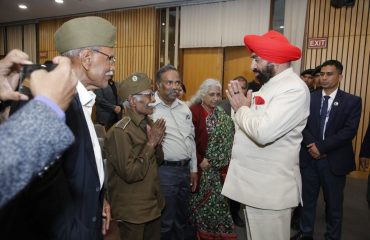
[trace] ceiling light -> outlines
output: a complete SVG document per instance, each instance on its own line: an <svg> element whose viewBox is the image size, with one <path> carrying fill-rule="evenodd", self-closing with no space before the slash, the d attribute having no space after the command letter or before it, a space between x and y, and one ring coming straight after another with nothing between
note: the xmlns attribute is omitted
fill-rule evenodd
<svg viewBox="0 0 370 240"><path fill-rule="evenodd" d="M55 2L60 4L64 3L64 0L55 0Z"/></svg>
<svg viewBox="0 0 370 240"><path fill-rule="evenodd" d="M24 4L20 4L17 6L21 9L27 9L28 7Z"/></svg>
<svg viewBox="0 0 370 240"><path fill-rule="evenodd" d="M283 29L284 29L284 26L281 26L278 28Z"/></svg>

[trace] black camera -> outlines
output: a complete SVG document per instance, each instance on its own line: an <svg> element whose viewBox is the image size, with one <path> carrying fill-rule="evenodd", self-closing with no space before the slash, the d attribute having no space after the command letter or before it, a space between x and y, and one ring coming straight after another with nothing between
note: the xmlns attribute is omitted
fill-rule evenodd
<svg viewBox="0 0 370 240"><path fill-rule="evenodd" d="M48 63L46 64L35 64L23 65L20 73L19 80L19 85L18 90L22 90L23 85L24 86L28 88L29 88L29 82L24 80L28 79L33 71L43 69L49 72L50 71L52 71L57 65L58 64Z"/></svg>
<svg viewBox="0 0 370 240"><path fill-rule="evenodd" d="M52 63L42 64L35 64L23 65L21 71L19 75L19 81L17 90L21 93L29 97L29 100L33 98L30 88L30 76L33 71L37 70L44 69L49 72L53 70L57 65L58 64L54 64L51 62ZM11 106L10 111L10 115L11 115L26 104L26 102L24 101L13 101L10 106Z"/></svg>

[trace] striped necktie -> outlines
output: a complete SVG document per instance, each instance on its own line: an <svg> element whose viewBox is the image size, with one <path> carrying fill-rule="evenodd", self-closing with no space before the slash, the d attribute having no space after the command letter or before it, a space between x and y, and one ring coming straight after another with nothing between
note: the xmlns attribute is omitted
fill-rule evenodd
<svg viewBox="0 0 370 240"><path fill-rule="evenodd" d="M321 139L324 139L324 131L326 119L328 111L328 101L330 97L331 96L324 96L324 100L322 104L320 116L320 135Z"/></svg>

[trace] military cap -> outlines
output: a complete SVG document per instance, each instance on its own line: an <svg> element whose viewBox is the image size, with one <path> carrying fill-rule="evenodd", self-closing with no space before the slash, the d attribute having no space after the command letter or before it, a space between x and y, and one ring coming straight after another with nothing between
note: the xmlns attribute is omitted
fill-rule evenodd
<svg viewBox="0 0 370 240"><path fill-rule="evenodd" d="M116 32L116 28L110 22L103 18L94 16L75 18L66 22L55 32L54 37L56 48L59 53L62 53L70 50L88 47L95 47L93 46L102 47L115 47Z"/></svg>
<svg viewBox="0 0 370 240"><path fill-rule="evenodd" d="M148 89L151 89L152 87L151 81L147 75L143 73L134 73L130 75L120 84L118 93L121 98L121 99L125 100L127 99L129 95L133 95Z"/></svg>

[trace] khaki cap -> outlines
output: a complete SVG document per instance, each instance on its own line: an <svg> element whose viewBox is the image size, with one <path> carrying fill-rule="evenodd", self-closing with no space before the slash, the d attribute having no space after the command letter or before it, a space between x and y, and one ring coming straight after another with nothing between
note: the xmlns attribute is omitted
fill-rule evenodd
<svg viewBox="0 0 370 240"><path fill-rule="evenodd" d="M114 47L116 38L116 28L110 22L103 18L94 16L75 18L66 22L55 32L54 37L56 48L59 53L62 53L70 50L88 47Z"/></svg>
<svg viewBox="0 0 370 240"><path fill-rule="evenodd" d="M130 75L120 84L118 93L121 99L125 100L129 97L127 96L133 95L148 89L151 89L152 87L151 79L145 74L143 73L134 73Z"/></svg>

